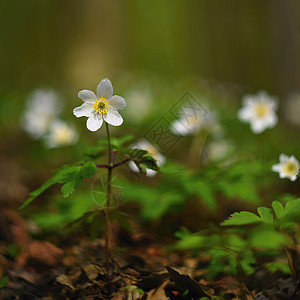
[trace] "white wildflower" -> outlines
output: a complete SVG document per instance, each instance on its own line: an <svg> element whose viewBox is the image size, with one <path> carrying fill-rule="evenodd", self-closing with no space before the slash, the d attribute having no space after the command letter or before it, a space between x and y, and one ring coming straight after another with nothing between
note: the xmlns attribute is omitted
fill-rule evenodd
<svg viewBox="0 0 300 300"><path fill-rule="evenodd" d="M148 89L144 88L144 89L131 90L126 94L126 98L130 99L131 106L130 104L126 110L126 116L127 116L133 121L138 123L142 121L151 111L152 104L153 100L150 92Z"/></svg>
<svg viewBox="0 0 300 300"><path fill-rule="evenodd" d="M83 90L78 93L78 97L85 102L79 107L74 108L73 112L76 117L88 117L87 122L87 128L91 131L97 131L102 125L103 119L109 124L114 126L118 126L122 124L123 120L122 116L117 111L125 108L126 102L124 98L120 96L113 95L113 88L110 80L106 78L101 81L97 87L96 96L95 93L89 90Z"/></svg>
<svg viewBox="0 0 300 300"><path fill-rule="evenodd" d="M261 91L255 95L245 95L242 101L244 106L238 111L238 115L239 119L245 122L249 122L252 130L255 134L259 134L268 128L272 128L278 123L278 118L276 112L278 106L278 102L276 97L268 95L265 91Z"/></svg>
<svg viewBox="0 0 300 300"><path fill-rule="evenodd" d="M206 153L210 161L218 161L223 159L227 157L231 153L233 149L233 145L226 140L216 140L218 141L213 141L209 143L208 144L206 147Z"/></svg>
<svg viewBox="0 0 300 300"><path fill-rule="evenodd" d="M148 155L152 157L156 160L158 166L160 166L164 164L166 160L165 156L160 153L152 144L147 141L143 139L130 147L133 149L135 149L135 148L144 150L148 151ZM131 160L128 164L130 169L134 172L139 173L139 170L135 163L132 161ZM157 172L154 170L146 168L146 176L151 177L155 176Z"/></svg>
<svg viewBox="0 0 300 300"><path fill-rule="evenodd" d="M295 157L294 155L293 155L289 157L287 155L283 154L282 153L279 157L280 163L272 166L272 170L279 173L279 177L282 178L288 178L292 181L295 181L299 172L299 162Z"/></svg>
<svg viewBox="0 0 300 300"><path fill-rule="evenodd" d="M175 134L181 136L192 135L198 132L202 129L205 129L213 133L218 133L221 129L217 123L217 119L215 113L210 111L204 112L202 108L198 106L192 107L183 107L179 113L180 118L171 124L171 131Z"/></svg>
<svg viewBox="0 0 300 300"><path fill-rule="evenodd" d="M75 129L62 120L58 119L54 120L50 126L48 135L45 137L46 143L46 145L50 148L55 148L75 144L78 139L78 135Z"/></svg>
<svg viewBox="0 0 300 300"><path fill-rule="evenodd" d="M57 94L53 91L49 90L39 90L34 91L27 103L25 113L24 111L23 119L22 123L25 131L29 133L33 138L38 139L45 135L47 132L50 124L54 118L58 116L61 111L62 107L58 100Z"/></svg>

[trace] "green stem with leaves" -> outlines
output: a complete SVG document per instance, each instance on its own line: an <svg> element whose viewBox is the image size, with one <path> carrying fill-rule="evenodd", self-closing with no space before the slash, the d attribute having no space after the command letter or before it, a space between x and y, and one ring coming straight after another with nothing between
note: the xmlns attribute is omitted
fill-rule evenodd
<svg viewBox="0 0 300 300"><path fill-rule="evenodd" d="M111 205L111 183L113 164L114 157L114 153L112 150L110 140L110 136L108 124L105 121L106 127L108 146L108 171L107 184L106 197L105 218L106 223L105 240L106 265L107 272L110 273L110 269L112 261L113 243L113 237L112 226L110 218L109 212Z"/></svg>

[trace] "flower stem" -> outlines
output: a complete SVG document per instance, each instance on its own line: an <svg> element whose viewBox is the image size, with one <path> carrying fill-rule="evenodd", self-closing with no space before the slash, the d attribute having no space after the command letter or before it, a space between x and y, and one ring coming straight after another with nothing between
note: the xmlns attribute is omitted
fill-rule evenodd
<svg viewBox="0 0 300 300"><path fill-rule="evenodd" d="M109 214L109 210L111 205L111 183L113 164L114 154L111 148L110 137L108 125L105 121L106 127L108 146L108 153L109 151L108 160L108 170L106 198L105 219L106 223L105 242L106 264L106 269L109 274L111 270L112 257L113 245L113 237L112 226Z"/></svg>

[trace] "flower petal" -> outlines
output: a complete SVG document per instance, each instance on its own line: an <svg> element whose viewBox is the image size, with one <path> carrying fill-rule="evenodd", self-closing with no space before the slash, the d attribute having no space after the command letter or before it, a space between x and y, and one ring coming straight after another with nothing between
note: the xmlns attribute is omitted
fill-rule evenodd
<svg viewBox="0 0 300 300"><path fill-rule="evenodd" d="M78 97L85 102L94 102L97 98L94 92L93 92L89 90L83 90L78 93Z"/></svg>
<svg viewBox="0 0 300 300"><path fill-rule="evenodd" d="M73 109L73 113L76 117L80 117L84 116L89 117L91 116L93 111L93 107L91 103L84 102L81 106L80 106Z"/></svg>
<svg viewBox="0 0 300 300"><path fill-rule="evenodd" d="M242 121L248 121L252 119L253 117L253 112L252 108L250 108L246 106L246 107L241 108L238 112L238 118Z"/></svg>
<svg viewBox="0 0 300 300"><path fill-rule="evenodd" d="M278 122L278 118L276 114L274 112L270 112L266 119L265 118L266 125L268 128L272 128L275 127Z"/></svg>
<svg viewBox="0 0 300 300"><path fill-rule="evenodd" d="M103 115L104 120L108 123L114 126L118 126L122 124L123 123L123 119L121 115L116 111L112 109L109 108L107 114Z"/></svg>
<svg viewBox="0 0 300 300"><path fill-rule="evenodd" d="M266 126L265 122L260 120L253 120L251 123L251 129L255 134L259 134L263 132L265 130Z"/></svg>
<svg viewBox="0 0 300 300"><path fill-rule="evenodd" d="M109 100L108 102L109 106L110 107L115 110L117 110L124 109L126 105L126 102L124 98L120 96L116 95L113 95Z"/></svg>
<svg viewBox="0 0 300 300"><path fill-rule="evenodd" d="M186 123L185 119L175 120L171 125L171 131L175 134L181 136L183 136L191 134L192 132L191 128Z"/></svg>
<svg viewBox="0 0 300 300"><path fill-rule="evenodd" d="M96 131L101 127L103 122L103 118L101 117L90 116L87 120L87 128L91 131Z"/></svg>
<svg viewBox="0 0 300 300"><path fill-rule="evenodd" d="M283 154L280 154L279 159L281 164L282 164L286 163L289 159L289 157L285 154L281 153Z"/></svg>
<svg viewBox="0 0 300 300"><path fill-rule="evenodd" d="M108 99L112 97L113 93L113 89L111 81L107 78L106 78L102 80L97 87L97 96L98 98L105 97L103 98Z"/></svg>
<svg viewBox="0 0 300 300"><path fill-rule="evenodd" d="M146 176L151 178L155 176L157 173L155 170L150 169L146 168L146 175L145 173Z"/></svg>
<svg viewBox="0 0 300 300"><path fill-rule="evenodd" d="M277 164L272 166L272 171L276 172L280 172L282 168L281 164Z"/></svg>

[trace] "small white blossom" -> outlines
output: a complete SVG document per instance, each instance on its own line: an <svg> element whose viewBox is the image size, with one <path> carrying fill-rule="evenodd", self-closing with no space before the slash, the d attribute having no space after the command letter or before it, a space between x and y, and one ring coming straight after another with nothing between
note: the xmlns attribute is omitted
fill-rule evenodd
<svg viewBox="0 0 300 300"><path fill-rule="evenodd" d="M148 154L153 157L156 161L158 166L160 166L164 164L166 160L165 156L160 153L152 144L145 140L142 140L131 146L132 149L136 149L135 148L144 150L148 151ZM135 163L132 161L131 160L128 164L130 169L134 172L139 173L139 170ZM146 168L146 176L151 177L155 176L157 172L154 170Z"/></svg>
<svg viewBox="0 0 300 300"><path fill-rule="evenodd" d="M227 157L231 153L233 149L233 145L226 140L216 140L218 141L213 141L209 143L208 144L206 147L206 153L210 161L218 161L223 159Z"/></svg>
<svg viewBox="0 0 300 300"><path fill-rule="evenodd" d="M109 124L114 126L118 126L122 124L123 120L122 116L117 111L125 108L126 102L124 98L120 96L113 95L113 88L110 80L106 78L99 83L96 91L97 97L95 93L89 90L83 90L78 93L78 97L83 100L84 103L81 106L74 108L73 112L76 117L88 117L87 122L87 128L91 131L97 131L102 125L103 119Z"/></svg>
<svg viewBox="0 0 300 300"><path fill-rule="evenodd" d="M218 133L221 129L219 125L217 124L217 120L216 116L214 112L210 112L205 113L201 107L195 106L193 107L183 107L179 113L180 118L171 124L171 131L175 134L181 136L192 135L198 132L202 129L205 129L213 133Z"/></svg>
<svg viewBox="0 0 300 300"><path fill-rule="evenodd" d="M78 139L78 135L75 129L62 120L57 119L55 120L54 120L50 126L48 135L45 138L47 147L50 148L54 148L71 145L75 143Z"/></svg>
<svg viewBox="0 0 300 300"><path fill-rule="evenodd" d="M245 95L242 100L243 106L238 112L238 116L241 121L248 122L250 123L251 129L255 134L259 134L268 128L272 128L278 123L278 118L276 112L278 106L278 102L276 97L268 95L265 91L261 91L255 95Z"/></svg>
<svg viewBox="0 0 300 300"><path fill-rule="evenodd" d="M131 90L126 93L126 98L130 99L131 106L130 104L126 110L126 116L128 116L129 117L131 121L138 123L142 121L150 112L151 114L151 110L153 99L149 90L145 88L141 89Z"/></svg>
<svg viewBox="0 0 300 300"><path fill-rule="evenodd" d="M282 178L288 178L292 181L295 181L299 172L299 162L295 157L294 155L293 155L289 157L287 155L283 154L282 153L279 157L279 159L280 163L272 166L272 170L279 173L279 177Z"/></svg>
<svg viewBox="0 0 300 300"><path fill-rule="evenodd" d="M55 92L50 90L39 90L34 91L27 103L25 112L24 113L22 123L25 131L29 133L34 139L39 139L47 133L50 124L54 118L58 116L61 111L61 103L59 103L58 98Z"/></svg>

